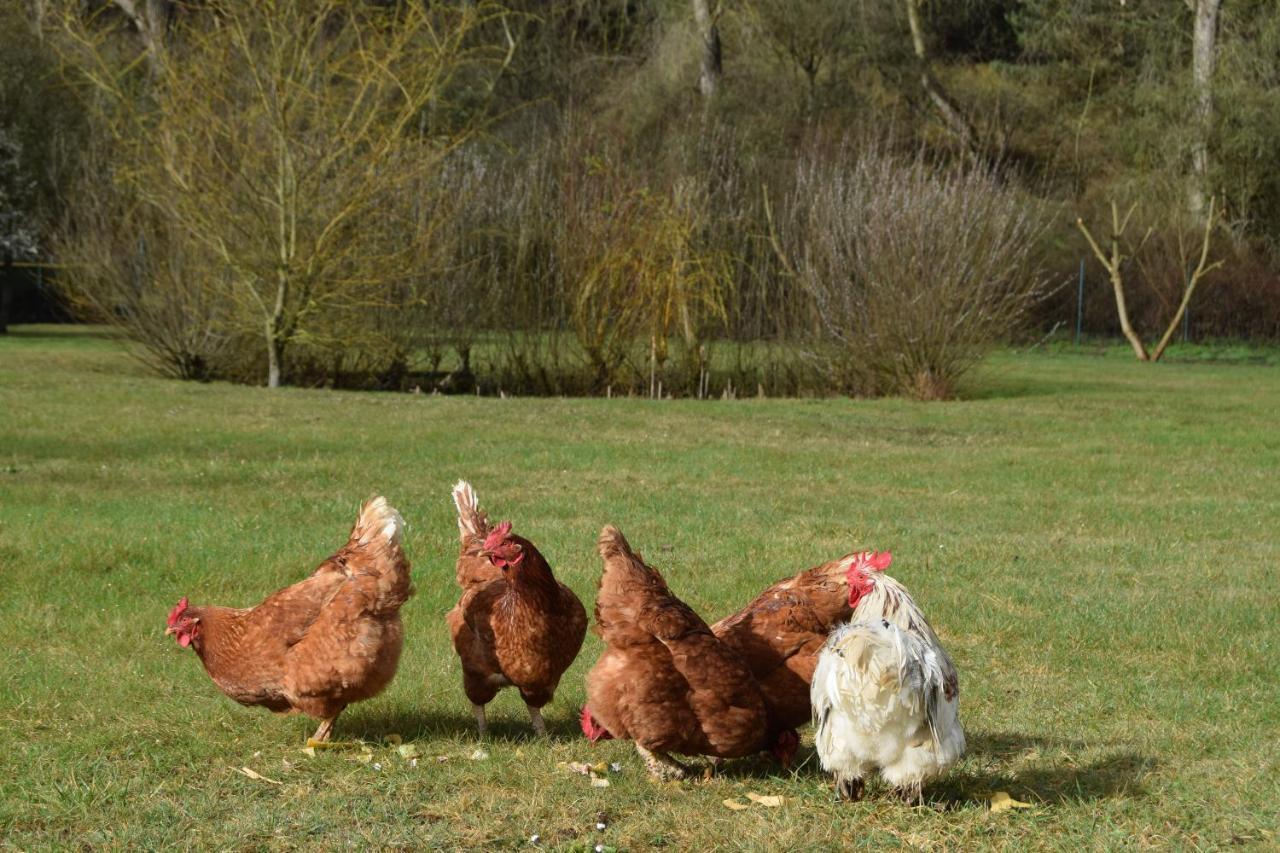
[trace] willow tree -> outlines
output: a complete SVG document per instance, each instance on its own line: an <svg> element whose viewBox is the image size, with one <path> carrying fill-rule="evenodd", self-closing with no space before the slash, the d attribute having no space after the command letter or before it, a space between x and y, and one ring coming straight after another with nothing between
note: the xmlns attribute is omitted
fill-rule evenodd
<svg viewBox="0 0 1280 853"><path fill-rule="evenodd" d="M353 324L342 320L385 302L434 229L420 226L421 198L404 203L469 131L441 107L459 76L491 56L471 36L494 10L484 4L378 4L345 0L262 0L194 8L171 23L167 51L148 51L131 64L105 29L70 9L64 19L82 72L98 91L103 120L115 139L113 179L119 188L177 228L183 239L219 265L208 285L228 288L240 334L259 338L265 357L266 385L275 388L287 380L287 352L295 343L324 344L323 335L349 334ZM136 68L151 67L142 81Z"/></svg>

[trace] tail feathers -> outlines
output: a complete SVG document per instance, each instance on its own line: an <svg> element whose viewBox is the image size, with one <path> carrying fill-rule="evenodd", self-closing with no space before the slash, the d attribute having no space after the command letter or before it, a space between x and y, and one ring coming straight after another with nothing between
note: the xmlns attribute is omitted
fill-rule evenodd
<svg viewBox="0 0 1280 853"><path fill-rule="evenodd" d="M637 556L633 552L627 540L618 528L611 524L605 526L601 531L598 542L598 553L603 559L607 560L613 557L621 556L633 558Z"/></svg>
<svg viewBox="0 0 1280 853"><path fill-rule="evenodd" d="M400 513L381 496L374 496L363 505L352 532L351 539L360 546L382 543L389 549L397 547L401 544L405 523Z"/></svg>
<svg viewBox="0 0 1280 853"><path fill-rule="evenodd" d="M453 489L452 495L457 510L460 539L464 542L474 539L483 540L491 530L485 513L480 510L477 497L471 483L460 479Z"/></svg>

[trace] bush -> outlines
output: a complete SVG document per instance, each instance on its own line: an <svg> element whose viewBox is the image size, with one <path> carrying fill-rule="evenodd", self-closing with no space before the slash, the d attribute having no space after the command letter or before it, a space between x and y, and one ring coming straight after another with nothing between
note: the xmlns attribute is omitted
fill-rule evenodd
<svg viewBox="0 0 1280 853"><path fill-rule="evenodd" d="M205 380L232 375L236 343L227 333L235 307L227 271L184 237L178 224L146 206L134 204L112 186L106 162L89 161L75 201L52 246L67 269L58 278L58 289L74 311L83 319L117 326L139 345L138 356L159 373L183 379Z"/></svg>
<svg viewBox="0 0 1280 853"><path fill-rule="evenodd" d="M843 145L831 154L813 147L797 166L796 179L779 221L780 253L815 305L818 323L809 345L811 355L843 390L862 395L905 394L927 400L952 396L956 382L990 347L1015 330L1044 288L1033 249L1044 228L1042 219L990 169L970 166L939 169L923 157L905 158L874 149L855 155Z"/></svg>

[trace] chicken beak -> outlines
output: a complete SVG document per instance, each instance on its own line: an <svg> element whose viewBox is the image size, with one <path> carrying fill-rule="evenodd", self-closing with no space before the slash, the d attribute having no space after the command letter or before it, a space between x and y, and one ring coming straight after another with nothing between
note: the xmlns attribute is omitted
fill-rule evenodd
<svg viewBox="0 0 1280 853"><path fill-rule="evenodd" d="M179 631L175 626L168 626L165 632L165 637L169 636L174 635Z"/></svg>

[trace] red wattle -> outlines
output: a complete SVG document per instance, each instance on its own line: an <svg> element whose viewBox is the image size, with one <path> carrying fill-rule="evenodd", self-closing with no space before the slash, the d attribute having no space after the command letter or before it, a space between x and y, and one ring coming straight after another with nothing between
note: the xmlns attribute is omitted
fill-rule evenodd
<svg viewBox="0 0 1280 853"><path fill-rule="evenodd" d="M600 740L607 740L613 737L594 717L587 706L583 706L580 716L580 724L583 732L587 739L593 743Z"/></svg>

